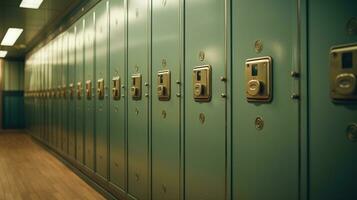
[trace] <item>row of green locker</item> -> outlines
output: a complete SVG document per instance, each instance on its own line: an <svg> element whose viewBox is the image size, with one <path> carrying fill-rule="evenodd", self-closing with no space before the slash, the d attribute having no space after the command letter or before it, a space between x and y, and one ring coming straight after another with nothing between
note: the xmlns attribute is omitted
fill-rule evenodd
<svg viewBox="0 0 357 200"><path fill-rule="evenodd" d="M27 56L25 71L25 103L27 126L33 136L37 138L89 175L101 186L123 199L208 199L357 199L354 189L356 158L353 153L356 149L356 96L353 77L357 76L357 47L353 42L357 41L355 28L357 3L346 0L340 1L298 0L237 0L102 0L54 38L45 40ZM331 13L336 13L333 20L326 22Z"/></svg>

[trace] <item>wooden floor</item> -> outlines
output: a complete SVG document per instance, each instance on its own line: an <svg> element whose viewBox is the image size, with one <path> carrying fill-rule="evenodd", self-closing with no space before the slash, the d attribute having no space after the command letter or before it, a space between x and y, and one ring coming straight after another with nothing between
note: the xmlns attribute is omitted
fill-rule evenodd
<svg viewBox="0 0 357 200"><path fill-rule="evenodd" d="M63 200L104 199L104 198L52 155L37 144L33 142L29 136L23 133L0 133L0 200L16 200L41 199L46 200L59 199Z"/></svg>

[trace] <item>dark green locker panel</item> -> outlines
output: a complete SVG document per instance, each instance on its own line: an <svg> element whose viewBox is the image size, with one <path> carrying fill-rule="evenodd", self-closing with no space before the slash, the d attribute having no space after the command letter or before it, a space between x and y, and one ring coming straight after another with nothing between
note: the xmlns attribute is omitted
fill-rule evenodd
<svg viewBox="0 0 357 200"><path fill-rule="evenodd" d="M62 121L62 106L61 108L62 100L62 36L60 35L56 38L57 42L56 55L57 56L56 63L55 67L57 72L56 75L56 82L58 94L56 98L56 149L59 153L62 147L62 125L61 127Z"/></svg>
<svg viewBox="0 0 357 200"><path fill-rule="evenodd" d="M224 97L226 85L225 81L226 77L225 73L227 69L226 40L226 14L227 8L225 7L228 1L218 0L189 0L185 2L185 109L185 198L190 199L226 199L227 182L227 148L226 111L227 101ZM199 95L194 96L197 84L204 84L204 93L199 88ZM205 71L194 72L193 69L200 69ZM203 10L206 14L203 18L201 14ZM207 82L198 83L201 80L207 80ZM203 66L207 68L197 68Z"/></svg>
<svg viewBox="0 0 357 200"><path fill-rule="evenodd" d="M42 135L41 139L43 143L45 139L45 100L44 96L45 82L45 67L44 63L45 59L45 52L43 47L41 50L42 51L41 60L41 85L40 90L41 94L40 99L41 97L41 123Z"/></svg>
<svg viewBox="0 0 357 200"><path fill-rule="evenodd" d="M36 68L36 87L37 95L36 99L37 113L37 125L36 130L37 138L41 140L42 133L42 129L41 124L42 118L41 101L42 99L40 98L41 82L41 51L39 51L38 53L37 51Z"/></svg>
<svg viewBox="0 0 357 200"><path fill-rule="evenodd" d="M40 53L38 52L36 56L36 80L35 78L36 84L35 86L37 94L36 97L36 118L37 116L36 123L36 135L37 139L40 139L41 135L40 120L41 120L40 109L40 103L39 94L40 76Z"/></svg>
<svg viewBox="0 0 357 200"><path fill-rule="evenodd" d="M76 158L79 163L84 163L84 155L86 154L84 150L86 146L84 143L88 133L84 126L84 119L87 124L86 115L84 111L84 98L77 98L76 97L75 104L75 119L76 151ZM84 81L83 77L84 75L84 60L83 62L84 55L83 51L84 41L83 43L84 37L84 33L83 29L84 25L84 21L79 19L75 25L76 28L75 33L76 33L75 42L76 46L75 51L75 80L77 83L81 83L80 93L81 97L85 94L83 93L84 87L83 83Z"/></svg>
<svg viewBox="0 0 357 200"><path fill-rule="evenodd" d="M76 155L76 145L75 147L76 141L76 134L75 130L76 126L76 120L75 116L76 108L76 99L80 99L84 97L78 96L78 90L81 90L80 89L77 82L76 81L76 75L75 77L76 71L76 34L76 30L75 26L73 26L69 28L68 35L69 33L68 50L68 83L67 87L69 88L68 107L68 134L69 146L68 150L69 156L73 159L75 159Z"/></svg>
<svg viewBox="0 0 357 200"><path fill-rule="evenodd" d="M126 146L125 140L126 136L125 129L125 121L126 123L125 114L125 102L127 97L124 95L126 87L124 89L126 79L125 70L125 33L124 29L125 19L124 0L110 0L110 33L110 37L109 44L110 48L109 53L110 58L109 63L109 83L108 87L109 89L108 94L110 94L110 107L109 112L110 118L109 139L109 153L110 166L109 177L110 183L111 183L125 191L126 187L126 176L125 172ZM109 90L113 88L118 88L118 93L116 97L113 91ZM114 86L114 82L118 79L118 85Z"/></svg>
<svg viewBox="0 0 357 200"><path fill-rule="evenodd" d="M45 103L44 108L45 112L44 113L45 115L44 120L45 134L44 139L46 144L48 144L49 125L49 103L48 94L49 78L48 57L48 45L43 46L45 54L44 63L44 81L45 85L44 85Z"/></svg>
<svg viewBox="0 0 357 200"><path fill-rule="evenodd" d="M34 116L35 116L33 124L33 133L32 133L36 138L38 137L37 134L38 133L37 130L37 126L36 128L37 122L37 118L38 120L37 113L38 115L37 108L37 100L35 96L34 95L33 102L33 109L35 112ZM34 80L36 80L37 79L36 74L37 76L36 71L36 64L34 60L33 68L33 72ZM33 83L33 88L34 92L36 90L35 83Z"/></svg>
<svg viewBox="0 0 357 200"><path fill-rule="evenodd" d="M68 40L68 33L67 31L62 34L62 82L61 80L63 95L62 94L61 105L61 110L62 114L61 118L62 141L62 151L66 156L68 153L68 107L69 95L68 88L69 90L68 83L68 45L69 47Z"/></svg>
<svg viewBox="0 0 357 200"><path fill-rule="evenodd" d="M2 113L3 111L2 128L5 129L20 129L24 127L24 120L25 120L23 115L24 111L24 104L23 91L3 91L2 94Z"/></svg>
<svg viewBox="0 0 357 200"><path fill-rule="evenodd" d="M335 81L336 76L331 76L332 68L331 64L333 56L340 57L336 55L329 54L332 47L354 43L356 48L357 36L357 2L348 0L332 1L310 0L306 3L307 9L307 23L304 28L307 33L306 38L303 42L307 42L307 46L304 46L302 55L307 55L306 61L307 63L308 81L308 112L307 112L309 161L308 168L309 194L308 198L313 200L332 199L344 199L348 200L357 199L356 186L357 173L356 168L357 162L357 158L356 154L357 150L356 140L357 136L357 102L334 101L330 98L332 93L330 83ZM344 73L349 73L352 69L356 70L357 64L356 53L348 63L348 51L341 55L342 59L341 62Z"/></svg>
<svg viewBox="0 0 357 200"><path fill-rule="evenodd" d="M233 136L233 199L267 200L284 199L295 200L299 199L299 100L294 97L294 93L298 94L298 79L291 76L291 72L297 71L299 61L297 51L298 1L273 0L264 2L257 0L232 1L232 25L232 40L233 50L232 54L233 64L233 110L232 114ZM246 89L253 78L265 73L264 69L268 70L271 65L271 74L264 76L273 81L264 83L264 88L271 88L272 99L268 101L248 101L246 94L252 94ZM253 58L262 63L257 67L248 68L253 64L247 63L247 59ZM265 56L271 56L272 63L268 58L260 59Z"/></svg>
<svg viewBox="0 0 357 200"><path fill-rule="evenodd" d="M48 51L49 53L49 84L50 90L49 109L49 146L53 146L54 142L54 95L53 97L54 91L54 78L53 59L53 41L50 41L48 45L49 47Z"/></svg>
<svg viewBox="0 0 357 200"><path fill-rule="evenodd" d="M63 114L62 110L63 110L62 104L63 100L63 88L62 81L63 75L62 77L63 71L63 62L62 64L63 58L63 34L62 34L57 37L58 42L57 45L57 68L57 89L58 87L57 108L57 151L61 152L63 148L63 125L62 127L63 120L62 116Z"/></svg>
<svg viewBox="0 0 357 200"><path fill-rule="evenodd" d="M53 99L52 108L53 110L52 115L53 119L52 124L52 133L53 137L52 146L54 148L56 148L57 142L57 137L58 117L58 107L57 109L58 101L58 78L57 59L57 51L58 47L57 43L57 38L53 40L52 49L52 73L53 85L52 83L53 91Z"/></svg>
<svg viewBox="0 0 357 200"><path fill-rule="evenodd" d="M101 1L95 8L96 19L95 32L95 77L96 75L95 88L96 93L95 96L96 101L95 126L96 168L96 172L101 178L107 179L108 173L108 105L108 100L110 94L108 84L109 84L108 77L108 15L109 1Z"/></svg>
<svg viewBox="0 0 357 200"><path fill-rule="evenodd" d="M43 53L44 53L43 49L40 49L40 51L38 51L38 67L37 65L38 71L38 80L37 78L38 86L38 90L39 94L38 101L38 110L39 108L38 117L39 122L38 126L39 134L39 138L42 142L43 140L44 133L43 120L43 99L41 94L43 87Z"/></svg>
<svg viewBox="0 0 357 200"><path fill-rule="evenodd" d="M154 0L152 3L152 74L151 78L152 82L152 162L152 199L159 200L171 199L170 200L180 199L181 195L180 190L180 172L181 166L180 158L181 152L180 143L180 94L181 80L180 76L182 63L181 36L182 29L180 24L181 20L181 5L180 1L167 1L164 5L162 0ZM161 84L165 84L164 98L156 93ZM169 73L168 76L158 74L164 72ZM168 80L168 84L164 83Z"/></svg>
<svg viewBox="0 0 357 200"><path fill-rule="evenodd" d="M34 133L33 133L37 139L38 137L38 133L39 133L37 124L38 122L38 101L36 95L34 98L34 107L36 119L35 117L34 122L33 128L34 126ZM34 73L33 71L34 78L34 83L33 88L34 86L34 91L38 90L37 89L37 84L36 86L37 82L35 82L36 81L38 80L37 73L38 69L37 68L37 61L38 57L36 53L34 64Z"/></svg>
<svg viewBox="0 0 357 200"><path fill-rule="evenodd" d="M84 115L85 122L84 126L85 138L85 163L88 168L94 170L94 127L95 123L94 114L95 110L94 87L95 82L94 71L94 40L95 34L94 30L95 26L95 14L92 10L85 15L85 22L84 37L83 35L84 41L84 71L83 88L87 91L83 94L83 98L85 102L85 111Z"/></svg>
<svg viewBox="0 0 357 200"><path fill-rule="evenodd" d="M148 96L149 92L149 37L149 15L148 11L149 2L140 0L132 0L128 2L128 48L128 88L134 87L132 76L134 75L141 76L141 81L137 80L135 81L140 92L139 98L128 97L128 112L127 110L128 123L128 189L129 196L142 200L149 199L149 172L148 168L149 164L149 126L149 120L148 116L149 108L148 106L149 100Z"/></svg>
<svg viewBox="0 0 357 200"><path fill-rule="evenodd" d="M50 41L48 44L48 65L49 73L48 71L49 79L49 90L50 96L48 102L49 100L48 110L49 108L49 114L48 118L49 124L49 128L48 133L49 131L48 141L48 145L51 146L52 146L53 142L53 83L54 85L53 76L53 64L52 66L53 60L52 61L53 57L53 41Z"/></svg>

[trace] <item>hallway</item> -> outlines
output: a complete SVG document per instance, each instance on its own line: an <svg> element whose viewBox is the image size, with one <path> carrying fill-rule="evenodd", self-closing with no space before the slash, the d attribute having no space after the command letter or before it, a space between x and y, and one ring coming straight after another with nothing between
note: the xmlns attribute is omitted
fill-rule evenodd
<svg viewBox="0 0 357 200"><path fill-rule="evenodd" d="M0 200L4 199L8 200L37 199L41 199L45 200L52 199L85 199L89 200L100 199L105 199L57 159L33 141L30 136L24 133L14 132L6 132L4 133L0 133Z"/></svg>

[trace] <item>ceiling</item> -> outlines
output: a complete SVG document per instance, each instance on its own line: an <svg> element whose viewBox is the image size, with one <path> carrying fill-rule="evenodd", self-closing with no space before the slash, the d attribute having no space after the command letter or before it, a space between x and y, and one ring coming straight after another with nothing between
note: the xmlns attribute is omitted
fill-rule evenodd
<svg viewBox="0 0 357 200"><path fill-rule="evenodd" d="M3 38L8 28L12 27L15 28L24 28L23 32L16 42L14 46L10 47L0 46L0 50L7 50L8 52L6 58L15 58L20 59L24 58L25 54L30 50L39 42L50 33L58 28L62 20L73 10L87 0L43 0L40 9L30 9L20 8L19 6L22 0L0 0L0 43Z"/></svg>

